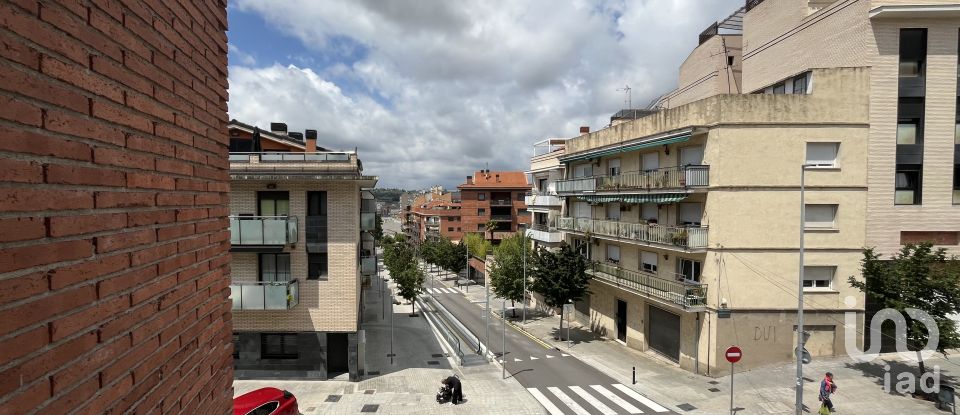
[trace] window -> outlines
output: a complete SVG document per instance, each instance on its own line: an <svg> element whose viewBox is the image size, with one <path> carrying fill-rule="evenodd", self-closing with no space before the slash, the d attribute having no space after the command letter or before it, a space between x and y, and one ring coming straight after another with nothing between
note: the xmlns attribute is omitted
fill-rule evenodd
<svg viewBox="0 0 960 415"><path fill-rule="evenodd" d="M524 201L525 199L525 193L523 192L519 192L515 193L515 199L518 201Z"/></svg>
<svg viewBox="0 0 960 415"><path fill-rule="evenodd" d="M807 74L803 74L793 79L793 94L807 94Z"/></svg>
<svg viewBox="0 0 960 415"><path fill-rule="evenodd" d="M537 185L537 189L541 194L545 194L547 191L547 179L545 178L539 178L538 181Z"/></svg>
<svg viewBox="0 0 960 415"><path fill-rule="evenodd" d="M836 229L836 216L838 205L834 204L807 204L805 207L805 229Z"/></svg>
<svg viewBox="0 0 960 415"><path fill-rule="evenodd" d="M308 271L307 280L313 280L326 279L328 272L328 262L327 253L308 253Z"/></svg>
<svg viewBox="0 0 960 415"><path fill-rule="evenodd" d="M658 223L658 215L659 209L657 204L653 203L643 203L641 206L641 215L642 219L649 223Z"/></svg>
<svg viewBox="0 0 960 415"><path fill-rule="evenodd" d="M896 143L899 145L903 144L908 145L917 144L918 120L903 120L898 122L897 127Z"/></svg>
<svg viewBox="0 0 960 415"><path fill-rule="evenodd" d="M485 224L478 224L477 226L477 230L480 231L486 231Z"/></svg>
<svg viewBox="0 0 960 415"><path fill-rule="evenodd" d="M772 89L772 93L775 94L785 94L786 92L786 88L784 83L780 83L778 84L773 86Z"/></svg>
<svg viewBox="0 0 960 415"><path fill-rule="evenodd" d="M606 247L606 257L607 261L615 264L619 264L620 260L620 247L617 245L612 245L608 244Z"/></svg>
<svg viewBox="0 0 960 415"><path fill-rule="evenodd" d="M272 333L263 333L261 336L261 359L298 359L297 337L297 333L280 333L276 334Z"/></svg>
<svg viewBox="0 0 960 415"><path fill-rule="evenodd" d="M517 209L517 215L520 216L525 215L528 213L527 209Z"/></svg>
<svg viewBox="0 0 960 415"><path fill-rule="evenodd" d="M804 266L804 271L803 286L805 291L821 291L830 290L832 287L832 282L835 274L836 268L835 266Z"/></svg>
<svg viewBox="0 0 960 415"><path fill-rule="evenodd" d="M574 239L574 247L575 251L585 258L589 260L590 258L589 252L590 250L590 245L588 241L581 239Z"/></svg>
<svg viewBox="0 0 960 415"><path fill-rule="evenodd" d="M269 415L273 414L275 410L279 408L279 401L272 401L263 404L247 414L248 415Z"/></svg>
<svg viewBox="0 0 960 415"><path fill-rule="evenodd" d="M924 66L927 53L927 29L901 29L900 33L899 62L899 76L902 78L912 78L924 76Z"/></svg>
<svg viewBox="0 0 960 415"><path fill-rule="evenodd" d="M657 273L658 265L658 261L657 254L652 252L641 251L640 262L640 270L655 274Z"/></svg>
<svg viewBox="0 0 960 415"><path fill-rule="evenodd" d="M485 208L478 208L477 213L478 216L482 216L486 214L486 212Z"/></svg>
<svg viewBox="0 0 960 415"><path fill-rule="evenodd" d="M461 232L461 227L457 227L456 230L457 232Z"/></svg>
<svg viewBox="0 0 960 415"><path fill-rule="evenodd" d="M691 226L701 226L702 212L703 205L700 203L679 203L679 220L682 225Z"/></svg>
<svg viewBox="0 0 960 415"><path fill-rule="evenodd" d="M699 283L701 280L702 264L701 262L684 258L678 258L678 268L679 272L678 279L682 279L683 281Z"/></svg>
<svg viewBox="0 0 960 415"><path fill-rule="evenodd" d="M621 170L620 163L620 159L611 159L607 161L608 171L608 175L612 176L616 176L620 174Z"/></svg>
<svg viewBox="0 0 960 415"><path fill-rule="evenodd" d="M840 143L836 142L815 142L817 143L811 142L806 145L806 164L818 167L837 167L837 160L838 150Z"/></svg>
<svg viewBox="0 0 960 415"><path fill-rule="evenodd" d="M730 55L728 55L727 58L727 66L733 66L735 57Z"/></svg>
<svg viewBox="0 0 960 415"><path fill-rule="evenodd" d="M895 204L900 205L907 205L920 204L921 198L921 172L918 165L898 165L895 178Z"/></svg>
<svg viewBox="0 0 960 415"><path fill-rule="evenodd" d="M611 202L606 205L607 215L606 215L608 220L612 220L619 221L621 217L620 207L620 203L616 202Z"/></svg>
<svg viewBox="0 0 960 415"><path fill-rule="evenodd" d="M953 204L960 204L960 164L955 164L953 171Z"/></svg>
<svg viewBox="0 0 960 415"><path fill-rule="evenodd" d="M643 170L650 171L659 169L659 153L654 152L652 153L644 153L641 157Z"/></svg>
<svg viewBox="0 0 960 415"><path fill-rule="evenodd" d="M243 138L235 138L231 137L229 144L229 152L251 152L252 148L252 140Z"/></svg>
<svg viewBox="0 0 960 415"><path fill-rule="evenodd" d="M289 197L288 192L282 191L265 191L263 192L258 192L258 215L263 216L280 216L289 215Z"/></svg>
<svg viewBox="0 0 960 415"><path fill-rule="evenodd" d="M453 232L454 230L454 228L452 227L448 227L448 232Z"/></svg>
<svg viewBox="0 0 960 415"><path fill-rule="evenodd" d="M480 201L486 200L486 193L481 192L477 194L477 200L482 200Z"/></svg>
<svg viewBox="0 0 960 415"><path fill-rule="evenodd" d="M233 334L232 336L233 352L233 358L235 359L239 359L240 355L240 335L238 334Z"/></svg>
<svg viewBox="0 0 960 415"><path fill-rule="evenodd" d="M259 281L269 282L282 281L291 281L290 260L290 254L259 254Z"/></svg>

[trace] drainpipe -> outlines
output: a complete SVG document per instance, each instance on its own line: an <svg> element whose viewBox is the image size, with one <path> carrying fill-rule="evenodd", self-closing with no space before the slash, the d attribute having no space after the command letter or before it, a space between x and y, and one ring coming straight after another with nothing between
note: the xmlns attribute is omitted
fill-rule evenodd
<svg viewBox="0 0 960 415"><path fill-rule="evenodd" d="M695 373L699 375L699 353L700 333L702 324L700 319L701 314L699 311L696 315L696 324L697 330L696 328L695 343Z"/></svg>

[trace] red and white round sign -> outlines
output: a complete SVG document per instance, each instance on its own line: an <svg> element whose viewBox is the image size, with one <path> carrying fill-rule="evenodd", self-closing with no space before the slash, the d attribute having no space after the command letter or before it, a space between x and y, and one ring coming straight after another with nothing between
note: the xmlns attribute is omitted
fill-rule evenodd
<svg viewBox="0 0 960 415"><path fill-rule="evenodd" d="M736 346L730 346L725 352L725 356L727 361L731 363L735 363L739 361L742 357L742 352L740 348Z"/></svg>

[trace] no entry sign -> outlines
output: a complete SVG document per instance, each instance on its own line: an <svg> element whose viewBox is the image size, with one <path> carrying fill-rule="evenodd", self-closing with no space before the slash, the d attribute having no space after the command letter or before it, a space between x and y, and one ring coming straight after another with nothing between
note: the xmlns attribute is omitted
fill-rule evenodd
<svg viewBox="0 0 960 415"><path fill-rule="evenodd" d="M742 357L742 352L740 348L736 346L732 346L725 350L725 356L727 361L731 363L735 363L739 361Z"/></svg>

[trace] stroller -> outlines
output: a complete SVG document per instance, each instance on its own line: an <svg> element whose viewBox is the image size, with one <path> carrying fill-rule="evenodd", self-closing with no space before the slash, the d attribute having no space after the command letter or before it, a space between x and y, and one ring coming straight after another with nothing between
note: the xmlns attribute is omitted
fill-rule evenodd
<svg viewBox="0 0 960 415"><path fill-rule="evenodd" d="M439 404L443 404L451 401L452 397L452 388L447 385L442 385L439 389L436 395L436 399Z"/></svg>

